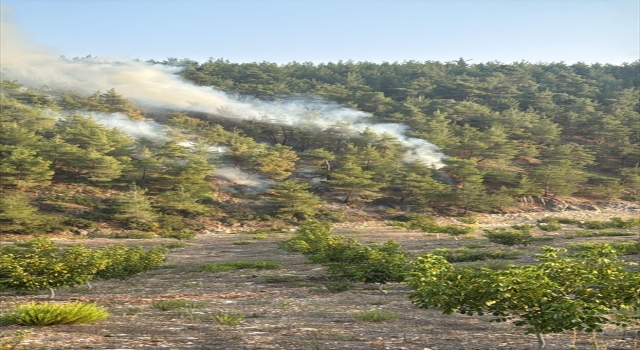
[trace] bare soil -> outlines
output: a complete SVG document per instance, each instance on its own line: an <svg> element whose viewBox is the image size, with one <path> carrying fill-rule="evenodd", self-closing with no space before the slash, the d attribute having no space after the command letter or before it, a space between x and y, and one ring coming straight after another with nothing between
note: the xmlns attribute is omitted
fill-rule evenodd
<svg viewBox="0 0 640 350"><path fill-rule="evenodd" d="M94 302L108 309L111 314L109 318L92 324L39 327L25 327L13 326L0 328L0 334L10 338L17 331L31 330L17 349L255 349L318 350L341 349L473 350L504 349L519 350L536 349L535 337L508 323L492 323L489 317L472 317L461 315L443 315L437 310L420 309L411 304L406 295L409 290L401 284L386 284L384 294L374 285L353 284L349 290L340 292L329 291L340 284L327 277L320 265L308 264L304 256L279 249L278 244L293 234L283 232L265 237L246 234L203 234L186 242L186 247L170 250L164 267L125 280L95 281L91 290L84 286L59 289L54 300L59 302L76 301ZM454 248L476 243L490 244L476 232L473 237L456 240L445 235L438 237L419 232L391 229L380 222L370 221L336 229L336 234L354 237L362 243L377 242L393 239L402 244L403 249L417 254L444 247ZM639 328L623 330L611 328L596 336L597 348L591 334L551 334L546 336L548 349L606 349L611 350L640 349ZM242 270L214 273L200 271L202 264L230 261L272 261L282 263L278 270ZM536 213L478 216L482 228L525 222L546 215L569 217L567 213L547 213ZM62 244L81 243L94 247L119 243L149 247L176 242L169 239L131 240L97 239L75 240L67 238L58 240ZM47 301L46 293L23 295L10 292L0 293L0 310L9 310L14 305L32 301ZM354 314L371 310L383 310L398 313L399 318L379 323L359 321ZM162 311L152 307L152 302L162 300L185 300L200 303L198 308ZM535 235L553 238L543 244L557 246L586 241L602 241L602 238L567 239L563 234L534 231ZM611 212L578 212L572 213L593 220L616 216L626 218L637 216L637 211L619 210ZM214 319L219 312L244 314L244 321L238 326L223 325ZM627 236L607 239L632 240L639 236ZM526 248L532 253L537 252L539 245Z"/></svg>

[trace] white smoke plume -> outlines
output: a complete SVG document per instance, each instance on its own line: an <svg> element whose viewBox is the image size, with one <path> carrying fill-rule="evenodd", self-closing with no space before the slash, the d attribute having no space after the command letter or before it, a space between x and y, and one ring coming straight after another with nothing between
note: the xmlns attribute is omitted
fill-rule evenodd
<svg viewBox="0 0 640 350"><path fill-rule="evenodd" d="M223 92L207 87L196 86L184 80L178 75L180 68L146 63L140 61L99 58L68 59L59 56L24 37L3 15L0 31L0 56L2 79L15 80L28 87L47 87L53 90L78 91L88 94L113 88L120 94L146 108L165 108L175 110L204 112L238 120L257 118L273 123L290 125L307 124L322 129L340 122L352 124L358 131L368 127L379 133L385 132L398 138L408 151L405 160L420 160L435 167L441 167L444 156L428 141L405 136L407 127L400 124L367 124L368 114L317 98L293 98L280 102L270 102L235 98ZM122 125L122 118L115 116L110 126ZM144 127L136 126L134 130L142 135ZM145 125L150 134L156 128L152 125ZM108 118L100 118L102 123L107 123Z"/></svg>
<svg viewBox="0 0 640 350"><path fill-rule="evenodd" d="M234 183L234 184L239 185L244 187L242 191L244 193L254 191L258 193L263 192L275 183L274 181L267 178L267 177L256 174L249 174L239 169L231 167L220 167L215 169L213 175Z"/></svg>
<svg viewBox="0 0 640 350"><path fill-rule="evenodd" d="M115 128L120 130L132 137L136 138L159 139L164 140L168 139L165 133L165 128L160 124L151 120L141 120L143 121L132 120L124 114L120 113L81 112L82 115L90 117L95 120L98 124L111 128Z"/></svg>

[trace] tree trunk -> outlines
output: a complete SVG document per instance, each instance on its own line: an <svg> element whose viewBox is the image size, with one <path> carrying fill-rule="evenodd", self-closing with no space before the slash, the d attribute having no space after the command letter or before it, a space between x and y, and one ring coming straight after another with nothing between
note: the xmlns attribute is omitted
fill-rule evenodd
<svg viewBox="0 0 640 350"><path fill-rule="evenodd" d="M546 347L546 342L544 338L544 335L540 333L536 333L536 335L538 343L538 350L543 349Z"/></svg>

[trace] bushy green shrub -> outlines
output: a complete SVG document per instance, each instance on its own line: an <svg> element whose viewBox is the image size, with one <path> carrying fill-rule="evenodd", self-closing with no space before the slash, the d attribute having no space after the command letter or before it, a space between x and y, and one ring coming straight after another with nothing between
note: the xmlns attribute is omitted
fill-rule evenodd
<svg viewBox="0 0 640 350"><path fill-rule="evenodd" d="M315 222L304 223L294 236L282 244L283 248L301 253L307 256L310 262L323 264L328 267L328 272L352 280L373 283L401 282L408 265L406 252L400 250L398 244L393 241L388 241L381 245L365 246L353 239L340 236L332 235L330 224Z"/></svg>
<svg viewBox="0 0 640 350"><path fill-rule="evenodd" d="M571 225L575 225L580 224L581 220L568 218L560 217L555 217L549 216L551 217L546 217L538 220L538 222L556 222L560 224Z"/></svg>
<svg viewBox="0 0 640 350"><path fill-rule="evenodd" d="M392 320L400 317L400 313L384 310L374 310L376 309L362 312L354 313L353 316L357 319L364 322L383 322Z"/></svg>
<svg viewBox="0 0 640 350"><path fill-rule="evenodd" d="M433 217L426 215L409 214L396 217L399 220L388 221L387 224L389 226L409 229L410 230L417 230L430 233L445 233L454 236L469 234L476 229L472 226L450 225L441 225L437 223Z"/></svg>
<svg viewBox="0 0 640 350"><path fill-rule="evenodd" d="M567 238L576 237L605 237L626 236L635 236L638 234L634 232L617 231L601 230L578 230L574 231L567 232Z"/></svg>
<svg viewBox="0 0 640 350"><path fill-rule="evenodd" d="M495 243L509 246L522 245L526 246L532 243L534 239L532 235L528 232L516 231L509 231L503 228L498 228L491 230L484 230L485 232L484 236L490 240L488 241Z"/></svg>
<svg viewBox="0 0 640 350"><path fill-rule="evenodd" d="M562 230L562 228L561 224L557 221L548 221L544 222L539 222L537 225L538 228L546 232L550 232Z"/></svg>
<svg viewBox="0 0 640 350"><path fill-rule="evenodd" d="M31 240L0 248L0 288L31 291L49 289L53 298L54 289L63 286L74 286L88 282L96 278L109 279L114 278L125 279L133 275L159 266L165 260L166 248L154 248L146 252L140 247L129 247L122 245L118 245L91 250L81 245L75 245L63 249L48 238L38 237Z"/></svg>
<svg viewBox="0 0 640 350"><path fill-rule="evenodd" d="M319 254L330 239L332 232L332 223L312 220L309 220L302 223L293 237L281 243L281 248L290 251L298 252L308 256L311 256Z"/></svg>
<svg viewBox="0 0 640 350"><path fill-rule="evenodd" d="M379 245L367 246L357 245L353 245L348 249L334 254L334 259L326 263L329 273L343 277L350 280L368 283L377 283L384 284L390 282L402 282L408 267L408 263L407 253L401 250L399 244L392 240Z"/></svg>
<svg viewBox="0 0 640 350"><path fill-rule="evenodd" d="M231 261L233 262L216 263L206 264L200 267L202 271L211 272L218 272L231 271L243 269L271 270L280 268L280 264L276 262L258 261L259 262L239 261Z"/></svg>
<svg viewBox="0 0 640 350"><path fill-rule="evenodd" d="M569 247L573 250L581 252L587 251L591 251L595 249L599 249L603 247L609 247L613 249L618 255L627 255L640 254L640 241L631 241L629 242L623 242L601 243L585 243L571 244Z"/></svg>
<svg viewBox="0 0 640 350"><path fill-rule="evenodd" d="M30 326L40 326L87 323L95 322L103 319L109 316L109 313L104 309L94 304L81 303L81 302L63 304L51 303L37 303L34 302L23 305L16 306L14 311L0 317L0 324L10 324Z"/></svg>
<svg viewBox="0 0 640 350"><path fill-rule="evenodd" d="M105 266L96 273L96 277L103 279L119 279L123 280L131 277L136 274L144 272L159 267L165 260L165 256L168 250L163 247L153 248L147 251L140 247L129 247L122 244L118 244L110 247L105 247L98 249L97 254L106 261Z"/></svg>
<svg viewBox="0 0 640 350"><path fill-rule="evenodd" d="M49 289L53 298L55 289L62 286L72 286L82 284L92 280L97 272L107 264L107 259L98 255L93 251L80 245L76 245L63 249L46 237L37 237L33 239L19 243L14 246L7 246L0 248L0 288L30 291Z"/></svg>
<svg viewBox="0 0 640 350"><path fill-rule="evenodd" d="M640 225L640 218L633 218L628 220L624 220L615 216L608 221L587 221L579 223L579 227L587 229L605 229L612 228L629 229Z"/></svg>

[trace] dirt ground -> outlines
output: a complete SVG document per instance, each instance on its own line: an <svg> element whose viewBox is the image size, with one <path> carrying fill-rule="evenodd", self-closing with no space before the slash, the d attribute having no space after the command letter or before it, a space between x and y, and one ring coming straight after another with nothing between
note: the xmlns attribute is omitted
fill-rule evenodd
<svg viewBox="0 0 640 350"><path fill-rule="evenodd" d="M475 350L502 349L519 350L536 349L536 338L507 323L492 323L488 317L472 317L461 315L443 315L437 310L419 309L411 304L406 295L409 290L401 284L385 285L383 294L374 285L354 284L347 291L331 292L339 284L327 278L320 265L308 264L304 256L280 249L277 244L293 234L283 232L266 237L247 234L204 234L186 242L186 247L171 250L163 267L124 281L95 281L91 290L84 286L59 289L54 301L77 301L94 302L111 312L110 318L92 324L38 327L23 327L13 326L0 328L0 333L9 339L18 331L29 331L17 349L253 349L319 350L340 349ZM336 229L336 234L353 237L362 243L377 242L394 239L406 250L416 254L444 247L454 248L480 242L490 244L477 233L474 237L455 240L445 235L437 236L385 227L381 223L369 222ZM640 348L639 329L607 329L596 337L597 348L591 334L551 334L546 336L548 349L601 349L616 350ZM199 266L208 263L228 261L272 261L281 263L281 268L274 270L242 270L214 273L201 271ZM94 239L78 240L61 239L60 243L82 243L88 246L100 246L121 243L148 247L175 242L169 239L135 240ZM25 295L5 292L0 294L0 310L8 310L14 305L31 301L47 301L47 292ZM370 310L383 310L397 313L400 317L386 322L364 322L355 317L356 313ZM185 300L196 303L197 307L162 311L152 307L152 302L162 300ZM486 216L478 219L484 227L522 223L523 217ZM562 234L534 231L535 235L554 238L543 244L556 246L577 243L577 239L566 239ZM214 318L220 312L230 314L244 314L244 322L235 326L223 325ZM638 212L618 212L616 216L633 217ZM600 213L587 219L601 219L613 213ZM619 240L634 240L639 236L613 238ZM579 241L601 241L603 238L584 238ZM532 253L538 251L539 245L526 248Z"/></svg>

